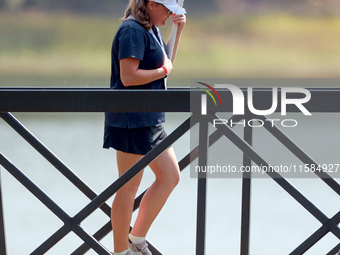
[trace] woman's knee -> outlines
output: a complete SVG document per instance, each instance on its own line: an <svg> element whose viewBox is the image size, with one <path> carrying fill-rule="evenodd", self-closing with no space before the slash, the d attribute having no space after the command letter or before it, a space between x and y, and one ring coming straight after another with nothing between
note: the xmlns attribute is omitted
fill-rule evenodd
<svg viewBox="0 0 340 255"><path fill-rule="evenodd" d="M164 173L166 174L157 177L156 175L156 180L162 181L164 186L165 185L172 189L176 187L178 184L180 180L180 173L179 168L175 167L173 169L169 169L169 168L164 170Z"/></svg>

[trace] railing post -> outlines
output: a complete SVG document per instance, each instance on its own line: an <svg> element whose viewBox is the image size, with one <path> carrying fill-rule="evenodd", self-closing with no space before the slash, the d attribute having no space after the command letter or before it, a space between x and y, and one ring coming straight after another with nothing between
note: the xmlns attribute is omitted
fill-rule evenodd
<svg viewBox="0 0 340 255"><path fill-rule="evenodd" d="M6 255L6 250L5 233L4 219L3 208L2 195L1 186L2 182L1 179L1 166L0 168L0 255Z"/></svg>
<svg viewBox="0 0 340 255"><path fill-rule="evenodd" d="M206 213L206 185L207 187L206 173L200 172L198 174L198 181L197 204L197 221L196 244L196 255L205 255L205 247ZM201 167L207 167L208 140L208 121L207 116L201 116L199 123L199 152L198 165Z"/></svg>
<svg viewBox="0 0 340 255"><path fill-rule="evenodd" d="M249 255L250 231L250 210L251 188L251 172L244 172L242 176L242 200L241 223L241 240L240 255ZM244 129L244 140L250 145L252 145L252 127L246 125ZM251 166L251 159L243 152L243 166ZM247 122L248 117L245 121Z"/></svg>

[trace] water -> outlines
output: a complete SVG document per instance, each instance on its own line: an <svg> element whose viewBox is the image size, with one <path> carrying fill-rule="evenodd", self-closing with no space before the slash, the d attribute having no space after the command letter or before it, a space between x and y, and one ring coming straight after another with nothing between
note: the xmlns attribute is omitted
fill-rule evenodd
<svg viewBox="0 0 340 255"><path fill-rule="evenodd" d="M26 127L97 193L103 192L117 177L114 150L102 150L103 114L97 113L86 114L74 113L62 114L27 113L15 115ZM256 178L252 182L251 254L264 255L270 254L287 255L322 225L270 178ZM5 169L1 168L1 178L5 215L7 250L9 255L29 254L51 235L62 226L62 222L47 209L32 195L21 186ZM196 200L197 180L190 178L190 172L188 167L182 174L181 182L172 194L167 203L152 227L148 239L165 254L195 254L196 216ZM48 195L58 203L72 217L90 201L75 188L41 156L36 152L2 120L0 120L0 151L16 165ZM207 254L239 254L240 243L241 179L238 178L208 179L207 236ZM310 119L303 119L297 128L285 130L287 134L320 163L339 163L340 138L337 134L339 122L338 115L317 115ZM339 210L340 198L319 179L289 179L293 184L329 217L333 217ZM280 162L283 158L295 161L286 150L262 130L258 128L255 132L254 148L273 162ZM82 242L75 234L71 233L46 254L71 254ZM98 210L81 224L88 233L93 233L110 220L105 214ZM322 241L305 254L312 255L325 254L340 241L332 234L327 234ZM190 137L188 133L173 145L179 160L190 151ZM189 114L168 114L165 127L168 134L187 118ZM224 138L222 142L226 144L225 155L233 162L241 158L239 150ZM152 183L154 177L150 170L146 169L140 190L141 192ZM101 241L108 249L113 250L112 235L110 234ZM256 138L266 138L261 144ZM88 254L97 254L91 250ZM241 130L235 129L241 135Z"/></svg>

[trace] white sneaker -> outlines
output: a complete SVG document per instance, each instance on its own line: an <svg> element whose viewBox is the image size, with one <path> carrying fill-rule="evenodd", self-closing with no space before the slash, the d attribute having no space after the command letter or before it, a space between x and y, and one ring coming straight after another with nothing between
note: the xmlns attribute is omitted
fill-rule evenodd
<svg viewBox="0 0 340 255"><path fill-rule="evenodd" d="M151 251L148 249L148 245L145 239L144 240L144 241L140 243L131 243L133 242L129 241L129 247L131 250L132 251L139 253L141 253L143 255L152 255Z"/></svg>

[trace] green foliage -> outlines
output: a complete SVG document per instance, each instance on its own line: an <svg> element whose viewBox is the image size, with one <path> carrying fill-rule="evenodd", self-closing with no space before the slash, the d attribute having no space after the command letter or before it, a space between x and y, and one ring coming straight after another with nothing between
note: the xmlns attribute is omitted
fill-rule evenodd
<svg viewBox="0 0 340 255"><path fill-rule="evenodd" d="M340 17L299 16L280 13L273 13L260 15L237 15L233 16L219 15L189 15L187 24L182 36L179 51L174 65L175 69L170 79L188 79L192 77L233 77L248 76L276 77L280 76L297 77L314 77L319 76L338 77L340 73L340 51L338 45L340 38ZM102 80L108 80L110 75L110 55L112 39L120 23L119 16L114 17L90 15L55 14L32 11L34 12L0 13L0 77L19 76L47 76L51 77L66 76L83 77L85 80L100 76ZM168 38L171 26L167 26L163 31L164 38Z"/></svg>

